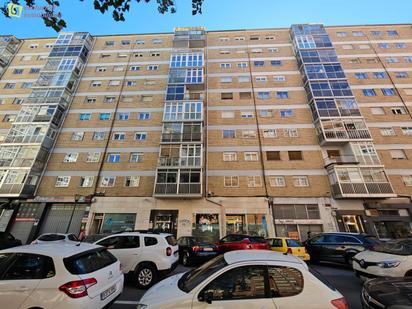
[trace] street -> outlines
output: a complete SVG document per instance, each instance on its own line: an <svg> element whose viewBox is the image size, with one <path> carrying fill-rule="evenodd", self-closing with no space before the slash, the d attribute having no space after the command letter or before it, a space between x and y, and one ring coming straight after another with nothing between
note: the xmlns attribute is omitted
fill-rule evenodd
<svg viewBox="0 0 412 309"><path fill-rule="evenodd" d="M354 274L348 267L338 265L324 264L310 265L320 273L334 286L344 295L349 305L350 309L361 309L360 298L360 293L362 285L361 281ZM120 298L109 308L114 309L129 309L135 307L138 301L144 293L144 290L139 290L133 286L132 280L128 277L125 282L125 288ZM190 269L179 265L173 274L183 272Z"/></svg>

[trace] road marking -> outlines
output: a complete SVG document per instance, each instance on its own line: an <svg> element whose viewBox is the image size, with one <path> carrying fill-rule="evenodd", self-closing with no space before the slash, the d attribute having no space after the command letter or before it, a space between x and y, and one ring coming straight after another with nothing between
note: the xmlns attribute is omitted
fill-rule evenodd
<svg viewBox="0 0 412 309"><path fill-rule="evenodd" d="M114 304L118 304L131 305L137 305L138 303L138 301L130 301L122 300L118 300L114 302Z"/></svg>

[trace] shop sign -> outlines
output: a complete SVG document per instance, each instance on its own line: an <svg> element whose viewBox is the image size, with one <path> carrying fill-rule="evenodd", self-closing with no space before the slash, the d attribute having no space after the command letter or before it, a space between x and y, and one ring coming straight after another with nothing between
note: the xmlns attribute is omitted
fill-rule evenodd
<svg viewBox="0 0 412 309"><path fill-rule="evenodd" d="M289 231L288 233L288 237L294 239L299 240L299 233L296 231Z"/></svg>

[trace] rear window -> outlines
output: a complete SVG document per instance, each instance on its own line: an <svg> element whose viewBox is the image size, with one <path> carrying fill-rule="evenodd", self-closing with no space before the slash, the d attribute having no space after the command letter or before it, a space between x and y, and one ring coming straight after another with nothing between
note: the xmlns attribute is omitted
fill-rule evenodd
<svg viewBox="0 0 412 309"><path fill-rule="evenodd" d="M176 238L172 235L168 236L166 238L167 243L172 246L178 245L177 244Z"/></svg>
<svg viewBox="0 0 412 309"><path fill-rule="evenodd" d="M38 240L45 241L53 241L64 240L65 238L65 236L64 235L50 234L46 234L48 235L43 235L38 238Z"/></svg>
<svg viewBox="0 0 412 309"><path fill-rule="evenodd" d="M144 240L145 246L152 246L157 244L158 242L156 238L154 237L144 237Z"/></svg>
<svg viewBox="0 0 412 309"><path fill-rule="evenodd" d="M91 273L108 266L116 262L117 260L112 254L105 249L97 250L89 251L67 258L63 259L64 264L66 268L71 274L78 275Z"/></svg>
<svg viewBox="0 0 412 309"><path fill-rule="evenodd" d="M265 243L267 242L264 238L260 237L249 237L247 238L251 241L249 242L256 243Z"/></svg>
<svg viewBox="0 0 412 309"><path fill-rule="evenodd" d="M288 239L286 240L287 246L288 247L303 247L303 246L299 241L292 239Z"/></svg>

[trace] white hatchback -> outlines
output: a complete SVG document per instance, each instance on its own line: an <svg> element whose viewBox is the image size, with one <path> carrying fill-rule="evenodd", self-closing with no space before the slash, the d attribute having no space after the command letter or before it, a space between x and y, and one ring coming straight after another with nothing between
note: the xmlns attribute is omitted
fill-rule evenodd
<svg viewBox="0 0 412 309"><path fill-rule="evenodd" d="M28 245L0 251L0 308L14 309L21 308L65 309L80 308L93 308L100 309L112 302L122 293L124 280L119 261L103 247L82 243L77 245L69 243L50 244Z"/></svg>
<svg viewBox="0 0 412 309"><path fill-rule="evenodd" d="M353 259L353 269L357 275L365 278L382 277L397 277L412 276L412 240L406 239L404 240L400 240L387 242L374 246L373 250L367 250L357 254Z"/></svg>
<svg viewBox="0 0 412 309"><path fill-rule="evenodd" d="M40 235L38 238L33 241L32 240L32 244L36 244L54 242L66 242L64 241L71 242L76 242L78 243L80 241L77 236L73 234L53 233L47 233Z"/></svg>
<svg viewBox="0 0 412 309"><path fill-rule="evenodd" d="M309 271L307 265L301 260L293 256L277 252L262 250L244 250L228 252L213 259L194 270L167 278L154 286L146 292L138 304L137 309L183 308L200 309L228 308L245 309L255 308L278 309L348 309L346 302L340 293L328 284L322 282L313 274Z"/></svg>

